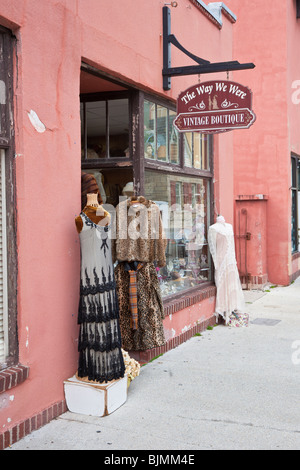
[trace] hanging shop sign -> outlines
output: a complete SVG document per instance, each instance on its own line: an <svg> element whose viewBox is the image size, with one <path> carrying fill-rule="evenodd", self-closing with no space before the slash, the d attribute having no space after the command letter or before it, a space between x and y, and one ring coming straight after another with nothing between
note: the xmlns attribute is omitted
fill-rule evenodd
<svg viewBox="0 0 300 470"><path fill-rule="evenodd" d="M252 109L252 91L247 87L235 82L224 80L226 81L211 81L200 83L191 87L180 94L177 100L177 115L174 121L174 126L180 132L220 133L236 129L248 129L255 121L256 117Z"/></svg>

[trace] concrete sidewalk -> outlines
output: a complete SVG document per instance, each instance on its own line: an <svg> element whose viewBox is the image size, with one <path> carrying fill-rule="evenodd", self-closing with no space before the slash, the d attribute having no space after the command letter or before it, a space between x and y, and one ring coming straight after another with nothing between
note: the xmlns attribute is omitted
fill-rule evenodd
<svg viewBox="0 0 300 470"><path fill-rule="evenodd" d="M131 383L126 403L111 415L101 418L79 415L68 412L16 443L7 450L115 450L216 450L271 449L300 450L300 279L290 286L270 288L268 292L244 292L251 323L248 328L229 328L221 325L208 330L142 367L140 376Z"/></svg>

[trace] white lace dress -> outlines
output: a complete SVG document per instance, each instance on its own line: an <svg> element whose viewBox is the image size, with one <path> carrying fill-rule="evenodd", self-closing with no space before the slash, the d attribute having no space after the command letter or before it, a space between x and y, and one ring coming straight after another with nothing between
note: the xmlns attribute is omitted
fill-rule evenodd
<svg viewBox="0 0 300 470"><path fill-rule="evenodd" d="M229 323L232 313L241 314L245 313L245 303L237 266L235 252L234 235L232 225L227 223L217 223L209 227L208 234L208 241L215 268L215 282L217 290L215 313L217 318L220 315L224 318L226 325Z"/></svg>
<svg viewBox="0 0 300 470"><path fill-rule="evenodd" d="M111 241L108 235L110 227L97 225L89 219L83 211L80 215L84 224L79 235L81 250L81 269L80 298L78 314L78 322L80 326L78 350L79 354L78 377L86 377L90 380L100 382L107 382L124 376L125 367L121 347L121 336L119 322L119 310L111 251Z"/></svg>

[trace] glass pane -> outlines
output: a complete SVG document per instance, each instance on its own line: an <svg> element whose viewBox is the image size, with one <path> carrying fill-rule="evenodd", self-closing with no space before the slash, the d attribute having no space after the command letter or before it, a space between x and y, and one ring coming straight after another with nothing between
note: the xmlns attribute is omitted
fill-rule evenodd
<svg viewBox="0 0 300 470"><path fill-rule="evenodd" d="M169 110L169 161L174 164L179 164L179 134L178 132L173 125L173 122L177 115L175 111L173 111Z"/></svg>
<svg viewBox="0 0 300 470"><path fill-rule="evenodd" d="M145 158L151 159L155 159L156 141L156 111L155 104L145 100L144 103L144 146Z"/></svg>
<svg viewBox="0 0 300 470"><path fill-rule="evenodd" d="M297 232L298 236L298 250L300 253L300 191L298 191L298 228Z"/></svg>
<svg viewBox="0 0 300 470"><path fill-rule="evenodd" d="M163 161L167 161L168 159L167 151L168 147L168 112L167 108L157 105L157 159Z"/></svg>
<svg viewBox="0 0 300 470"><path fill-rule="evenodd" d="M193 167L196 169L205 170L209 170L210 155L212 150L212 136L210 135L202 134L196 132L192 133L184 133L184 161L186 167Z"/></svg>
<svg viewBox="0 0 300 470"><path fill-rule="evenodd" d="M109 153L110 157L129 157L129 118L128 99L118 99L116 100L110 100L108 103L109 129Z"/></svg>
<svg viewBox="0 0 300 470"><path fill-rule="evenodd" d="M106 105L104 101L98 101L94 102L87 102L86 104L87 146L87 159L96 159L100 157L105 157L106 147Z"/></svg>
<svg viewBox="0 0 300 470"><path fill-rule="evenodd" d="M193 165L193 134L191 133L185 133L184 136L184 165L188 167L192 167Z"/></svg>
<svg viewBox="0 0 300 470"><path fill-rule="evenodd" d="M292 157L291 162L291 183L293 188L296 188L296 158Z"/></svg>
<svg viewBox="0 0 300 470"><path fill-rule="evenodd" d="M297 212L297 192L296 190L292 190L292 216L291 225L292 245L292 252L293 252L297 251L298 247L298 241Z"/></svg>
<svg viewBox="0 0 300 470"><path fill-rule="evenodd" d="M154 201L160 206L164 228L168 239L168 244L166 252L166 266L157 271L163 296L171 295L198 285L211 279L211 259L209 253L207 241L207 233L210 223L209 216L210 210L209 183L206 179L171 175L145 170L145 196Z"/></svg>
<svg viewBox="0 0 300 470"><path fill-rule="evenodd" d="M202 165L202 169L205 170L209 170L210 168L210 158L212 151L213 140L213 136L212 135L204 134L202 136L203 144L204 152L203 150Z"/></svg>
<svg viewBox="0 0 300 470"><path fill-rule="evenodd" d="M85 103L86 109L87 142L87 159L95 159L109 157L129 157L129 108L128 99L119 99L115 100L88 102ZM84 153L84 144L83 140L84 136L84 107L81 103L81 124L83 157ZM109 149L106 148L109 141ZM107 136L107 127L109 134Z"/></svg>
<svg viewBox="0 0 300 470"><path fill-rule="evenodd" d="M202 134L198 133L194 133L194 168L198 169L202 169Z"/></svg>
<svg viewBox="0 0 300 470"><path fill-rule="evenodd" d="M84 153L85 151L84 146L84 104L82 103L80 103L80 110L81 128L81 158L83 159L85 158Z"/></svg>

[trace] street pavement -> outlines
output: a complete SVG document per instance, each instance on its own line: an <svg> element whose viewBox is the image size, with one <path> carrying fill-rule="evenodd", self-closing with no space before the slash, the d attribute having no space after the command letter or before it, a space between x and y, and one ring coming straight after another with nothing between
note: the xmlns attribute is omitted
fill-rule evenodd
<svg viewBox="0 0 300 470"><path fill-rule="evenodd" d="M14 444L6 450L102 450L112 456L114 452L141 450L171 451L228 450L300 450L300 278L287 288L270 286L263 291L245 291L246 309L250 316L250 323L248 328L230 328L220 324L204 332L142 367L140 374L129 386L127 401L117 410L107 417L92 417L68 412Z"/></svg>

